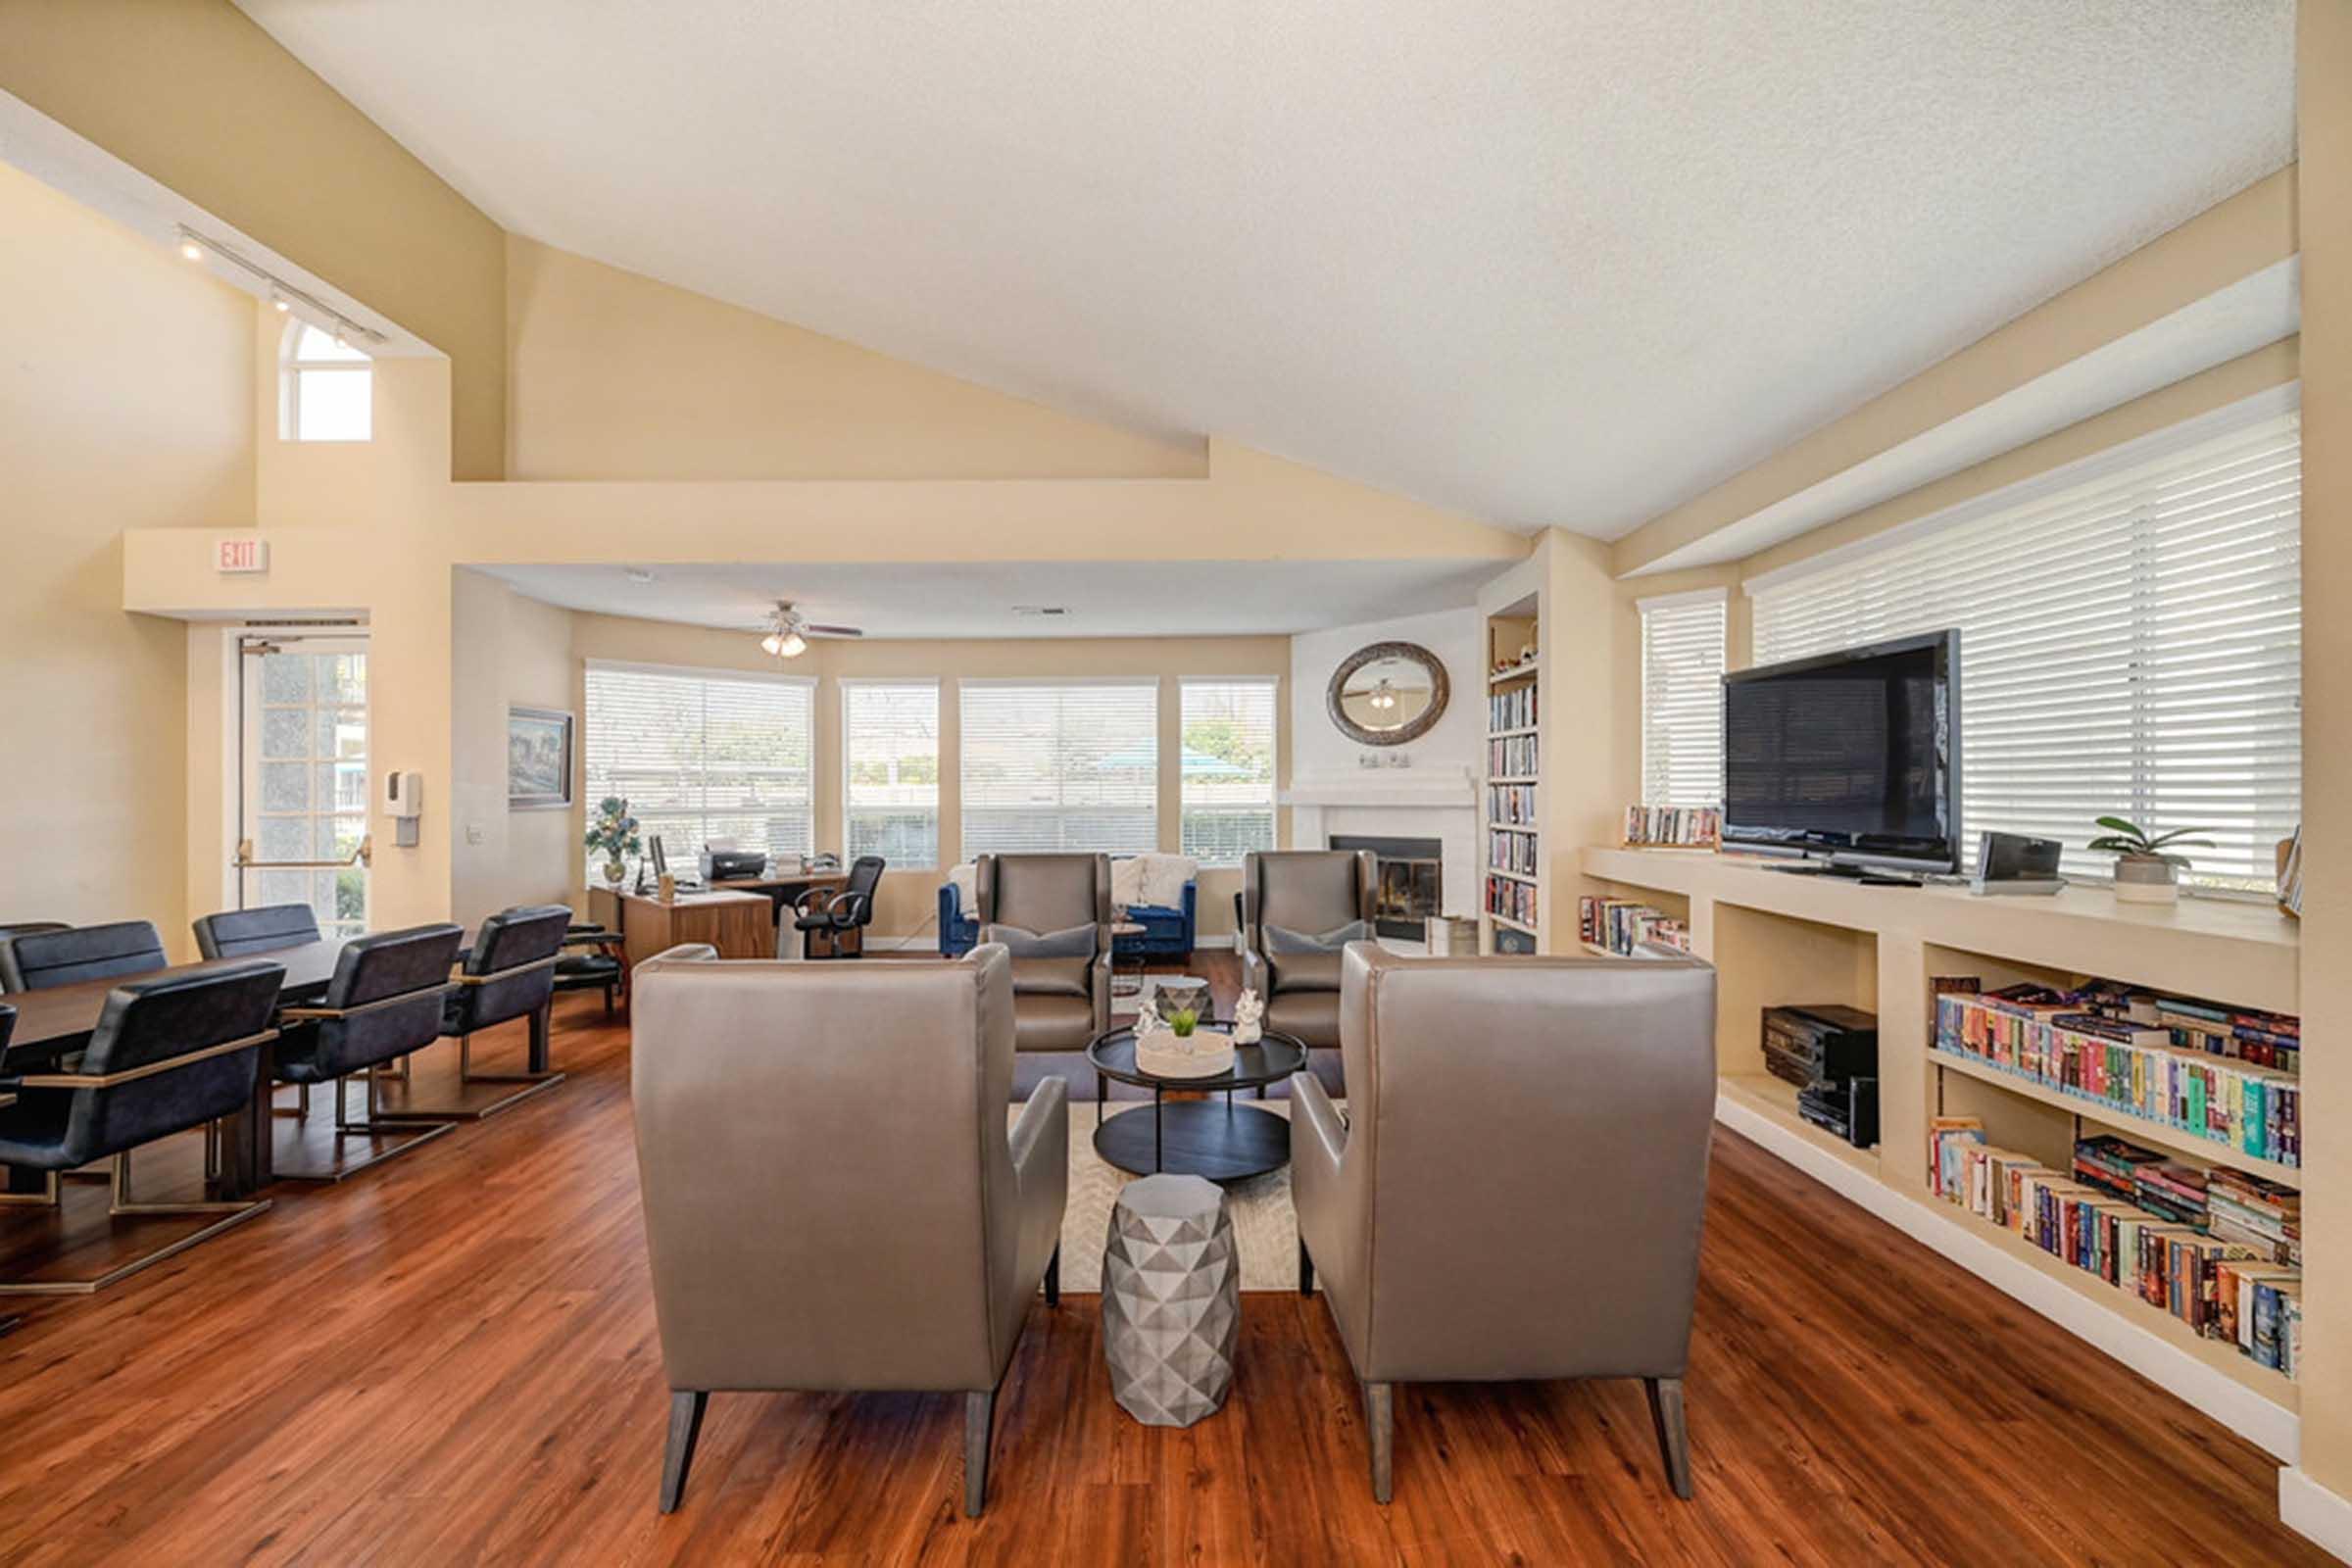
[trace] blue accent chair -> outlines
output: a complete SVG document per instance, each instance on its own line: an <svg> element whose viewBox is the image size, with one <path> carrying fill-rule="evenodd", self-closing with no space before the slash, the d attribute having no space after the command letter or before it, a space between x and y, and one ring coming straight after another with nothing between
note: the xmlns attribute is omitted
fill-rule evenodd
<svg viewBox="0 0 2352 1568"><path fill-rule="evenodd" d="M1146 928L1140 933L1121 935L1114 940L1113 957L1129 959L1163 957L1181 959L1189 956L1196 946L1198 882L1186 882L1179 906L1137 905L1128 907L1127 918ZM956 883L943 883L938 890L939 952L943 957L961 956L977 944L979 927L976 910L964 910Z"/></svg>

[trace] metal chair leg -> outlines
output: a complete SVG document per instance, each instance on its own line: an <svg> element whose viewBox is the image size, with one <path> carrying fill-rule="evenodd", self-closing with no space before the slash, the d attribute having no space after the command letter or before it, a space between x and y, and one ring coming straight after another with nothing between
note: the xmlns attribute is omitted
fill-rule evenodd
<svg viewBox="0 0 2352 1568"><path fill-rule="evenodd" d="M967 1517L979 1517L984 1509L997 1392L992 1389L966 1393L963 1464L964 1474L964 1511Z"/></svg>
<svg viewBox="0 0 2352 1568"><path fill-rule="evenodd" d="M673 1391L659 1501L659 1511L665 1514L674 1512L679 1502L692 1459L709 1395L703 1391Z"/></svg>
<svg viewBox="0 0 2352 1568"><path fill-rule="evenodd" d="M1643 1380L1665 1466L1672 1489L1679 1499L1690 1500L1693 1494L1682 1380L1653 1378Z"/></svg>
<svg viewBox="0 0 2352 1568"><path fill-rule="evenodd" d="M110 1215L117 1217L187 1216L218 1216L214 1222L156 1250L122 1262L96 1278L65 1281L0 1282L0 1294L45 1296L86 1296L176 1254L271 1207L270 1200L170 1202L139 1202L131 1195L131 1155L125 1152L116 1154L112 1163Z"/></svg>

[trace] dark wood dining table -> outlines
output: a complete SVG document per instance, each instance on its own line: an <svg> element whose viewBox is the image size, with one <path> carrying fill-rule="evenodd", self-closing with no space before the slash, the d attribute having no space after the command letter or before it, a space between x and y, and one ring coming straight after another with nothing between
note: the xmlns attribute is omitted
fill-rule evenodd
<svg viewBox="0 0 2352 1568"><path fill-rule="evenodd" d="M327 939L269 952L8 995L4 1000L18 1010L16 1024L1 1061L11 1073L47 1065L85 1047L102 1014L108 994L121 982L200 973L262 959L283 966L279 1004L283 1006L313 1001L326 990L345 943L339 939ZM271 1108L274 1081L272 1046L262 1045L254 1092L245 1109L227 1118L222 1130L218 1195L225 1199L249 1198L271 1181ZM9 1192L41 1192L45 1178L40 1172L7 1166Z"/></svg>

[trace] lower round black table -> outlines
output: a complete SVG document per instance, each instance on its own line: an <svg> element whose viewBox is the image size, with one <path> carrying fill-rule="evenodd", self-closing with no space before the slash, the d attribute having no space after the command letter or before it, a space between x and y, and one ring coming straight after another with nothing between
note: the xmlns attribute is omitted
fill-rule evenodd
<svg viewBox="0 0 2352 1568"><path fill-rule="evenodd" d="M1087 1051L1098 1082L1098 1126L1093 1139L1097 1153L1113 1166L1137 1174L1189 1174L1227 1184L1276 1170L1289 1161L1291 1129L1288 1118L1261 1106L1235 1101L1233 1090L1265 1087L1305 1068L1308 1055L1303 1041L1268 1030L1259 1042L1237 1047L1234 1066L1225 1073L1200 1078L1163 1078L1138 1068L1132 1028L1117 1028L1098 1038ZM1148 1115L1141 1105L1116 1117L1107 1116L1106 1085L1111 1080L1150 1088L1154 1096ZM1223 1092L1219 1099L1168 1101L1168 1092Z"/></svg>

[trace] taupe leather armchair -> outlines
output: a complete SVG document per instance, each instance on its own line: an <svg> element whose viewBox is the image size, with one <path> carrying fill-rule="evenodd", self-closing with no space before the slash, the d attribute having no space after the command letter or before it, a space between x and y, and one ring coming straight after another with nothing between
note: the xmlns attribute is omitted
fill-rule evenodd
<svg viewBox="0 0 2352 1568"><path fill-rule="evenodd" d="M983 855L976 860L976 906L980 944L1004 942L1010 946L1017 1050L1024 1052L1082 1052L1109 1027L1112 937L1109 859L1104 854ZM1090 923L1095 928L1091 943L1075 938L1079 951L1045 955L1023 954L1022 948Z"/></svg>
<svg viewBox="0 0 2352 1568"><path fill-rule="evenodd" d="M1669 1479L1678 1496L1691 1495L1682 1390L1696 1278L1714 1094L1715 971L1701 961L1557 958L1402 959L1356 942L1343 958L1341 1032L1349 1099L1345 1121L1311 1075L1293 1081L1293 1189L1299 1230L1302 1294L1318 1272L1351 1365L1363 1385L1374 1495L1391 1497L1394 1384L1626 1376L1644 1379Z"/></svg>
<svg viewBox="0 0 2352 1568"><path fill-rule="evenodd" d="M1040 1284L1058 1302L1058 1244L1067 1184L1066 1086L1057 1076L1041 1083L1007 1137L1014 1028L1009 959L1002 947L982 946L963 961L818 964L657 956L634 971L632 1073L637 1146L658 1322L672 1400L660 1508L673 1511L681 1495L709 1393L726 1391L963 1391L965 1512L982 1511L996 1396Z"/></svg>
<svg viewBox="0 0 2352 1568"><path fill-rule="evenodd" d="M1377 885L1376 858L1369 851L1280 851L1250 853L1246 858L1242 900L1244 987L1255 990L1267 1005L1265 1026L1296 1036L1312 1049L1331 1051L1340 1047L1340 952L1279 952L1282 939L1267 937L1270 927L1313 938L1354 923L1373 921Z"/></svg>

